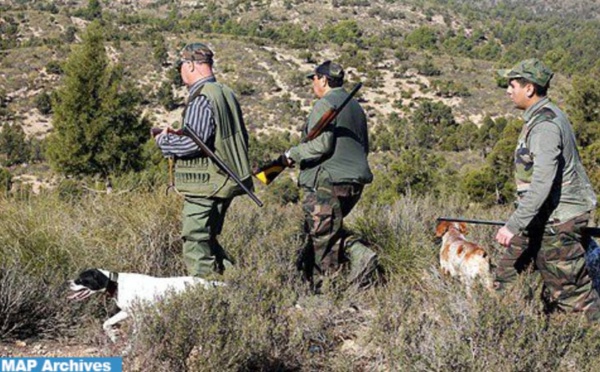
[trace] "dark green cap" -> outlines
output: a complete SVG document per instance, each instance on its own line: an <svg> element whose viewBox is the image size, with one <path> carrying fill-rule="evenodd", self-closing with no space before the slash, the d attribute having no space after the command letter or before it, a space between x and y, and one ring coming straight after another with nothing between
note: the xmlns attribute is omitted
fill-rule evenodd
<svg viewBox="0 0 600 372"><path fill-rule="evenodd" d="M553 76L553 72L539 60L534 58L521 61L510 69L502 69L497 71L498 74L503 77L508 79L523 78L531 82L539 85L543 87L547 86Z"/></svg>
<svg viewBox="0 0 600 372"><path fill-rule="evenodd" d="M324 62L315 68L314 72L311 73L306 76L307 78L312 79L316 74L320 75L327 76L333 79L338 79L343 80L345 74L343 68L338 64L329 60Z"/></svg>
<svg viewBox="0 0 600 372"><path fill-rule="evenodd" d="M186 60L199 62L204 63L212 64L214 55L211 49L206 45L202 43L191 43L185 46L182 50L180 54L181 59Z"/></svg>

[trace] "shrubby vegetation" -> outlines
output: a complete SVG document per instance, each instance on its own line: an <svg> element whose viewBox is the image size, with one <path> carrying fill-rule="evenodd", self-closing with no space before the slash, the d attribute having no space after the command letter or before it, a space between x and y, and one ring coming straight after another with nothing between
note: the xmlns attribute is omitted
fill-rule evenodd
<svg viewBox="0 0 600 372"><path fill-rule="evenodd" d="M237 260L237 270L224 276L230 286L212 291L191 291L146 311L140 336L131 339L133 350L126 367L150 370L492 370L591 370L598 365L598 328L589 328L578 317L544 316L537 305L540 289L534 277L523 278L513 292L498 298L478 288L470 298L459 284L440 278L437 269L437 245L431 239L436 216L461 215L493 220L510 213L514 189L512 178L513 151L522 121L489 112L479 127L459 116L439 98L469 98L481 83L454 78L443 54L481 59L509 65L524 57L539 56L559 72L576 73L565 101L595 189L600 190L600 129L597 40L590 39L599 23L587 17L544 18L522 9L534 0L508 7L505 2L418 1L411 11L423 8L424 21L362 1L335 1L334 8L348 14L358 11L380 19L403 19L410 29L364 27L361 18L352 15L337 22L295 24L260 2L235 2L226 6L209 0L194 12L180 12L170 0L151 4L158 12L116 12L110 2L87 1L87 6L58 12L47 3L37 5L45 14L72 15L95 21L84 31L71 24L52 37L17 38L29 20L21 10L2 15L0 49L16 53L52 46L53 55L36 66L62 81L55 87L44 87L32 101L41 114L53 114L54 132L46 142L26 138L5 92L0 92L0 159L8 168L0 169L0 250L0 341L39 335L54 337L70 336L84 327L98 329L107 312L95 302L64 307L64 281L90 265L164 276L184 273L180 257L180 198L166 194L166 162L149 137L140 113L151 102L171 112L181 104L172 87L182 85L179 73L169 65L169 55L189 36L213 38L224 46L241 39L258 47L243 51L260 58L261 46L294 48L298 58L312 63L321 62L320 49L330 49L344 66L358 72L367 87L377 91L385 85L385 68L402 77L412 67L430 79L416 81L433 100L422 98L413 90L400 91L387 117L370 111L372 163L375 175L347 226L379 251L388 282L361 293L332 280L322 296L312 296L293 271L294 249L301 244L301 192L295 184L296 169L287 172L268 187L255 187L267 206L260 211L244 197L235 200L221 241ZM288 71L276 85L271 75L242 75L229 60L219 71L246 104L277 115L277 122L300 123L305 117L309 94L296 92L307 83L301 71ZM277 156L299 140L288 131L267 131L263 122L254 121L251 127L250 157L257 166ZM41 161L44 152L62 178L36 197L27 185L13 186L18 163ZM107 50L132 57L144 49L143 77L156 80L155 86L134 87L133 70L109 62ZM473 226L471 236L474 241L489 242L495 230ZM458 76L481 69L475 62L451 62ZM99 353L110 354L104 337L77 335L85 342L105 348ZM112 178L115 194L100 194L98 176ZM292 101L290 91L263 101L265 93L278 93L287 84L300 98ZM293 0L283 4L291 11L310 12ZM64 64L65 45L81 39ZM493 261L501 253L489 244ZM125 326L122 333L129 338L132 330ZM257 10L253 17L244 16L249 9ZM455 24L453 12L462 13Z"/></svg>
<svg viewBox="0 0 600 372"><path fill-rule="evenodd" d="M468 89L464 84L450 80L442 81L444 80L432 80L432 88L438 96L449 98L454 97L467 97L471 95Z"/></svg>
<svg viewBox="0 0 600 372"><path fill-rule="evenodd" d="M0 152L2 165L7 166L23 163L29 160L29 150L25 133L21 125L17 124L12 125L5 123L2 127L0 133Z"/></svg>
<svg viewBox="0 0 600 372"><path fill-rule="evenodd" d="M126 370L270 370L274 369L327 370L369 369L442 368L453 363L467 369L506 370L500 359L513 358L515 365L559 369L570 364L587 370L599 362L596 351L599 330L586 327L583 318L556 315L547 319L541 312L538 297L540 289L534 276L524 277L511 292L498 298L477 287L469 298L460 284L441 279L436 268L437 246L431 237L437 215L472 215L489 219L506 212L506 208L465 207L464 199L449 197L413 196L398 197L392 204L360 202L347 225L376 246L386 270L387 284L361 292L329 288L320 296L309 295L293 268L293 247L300 245L300 206L289 205L283 208L269 202L261 211L245 197L234 200L221 241L237 260L236 269L225 274L229 286L207 291L201 288L171 299L145 311L137 337L131 337L131 323L121 327L121 335L132 343L133 349L124 360ZM5 219L0 220L1 271L0 330L4 340L36 334L63 337L75 333L81 325L99 330L108 310L98 300L64 306L65 280L84 268L97 266L156 275L177 275L183 272L179 237L180 199L171 194L138 192L108 195L83 192L78 199L63 200L54 192L26 200L0 200ZM94 332L79 333L78 339L99 347L98 357L114 353L105 337ZM489 227L472 227L471 238L483 242L494 230ZM493 257L500 253L492 248Z"/></svg>
<svg viewBox="0 0 600 372"><path fill-rule="evenodd" d="M561 10L553 14L536 0L530 0L517 3L508 1L488 2L451 1L431 0L435 6L432 11L438 14L447 14L452 11L462 15L474 26L472 30L451 31L440 40L447 53L491 60L500 60L502 64L511 65L516 61L535 56L541 58L556 70L565 73L578 73L590 71L596 67L600 56L600 40L596 37L600 24L600 20L589 17L590 13L577 14L576 7L571 4L556 2L553 5ZM438 44L421 42L428 50L437 48Z"/></svg>
<svg viewBox="0 0 600 372"><path fill-rule="evenodd" d="M42 115L47 115L51 113L52 111L52 100L51 95L44 91L45 92L42 92L36 97L35 102L36 107L38 110Z"/></svg>

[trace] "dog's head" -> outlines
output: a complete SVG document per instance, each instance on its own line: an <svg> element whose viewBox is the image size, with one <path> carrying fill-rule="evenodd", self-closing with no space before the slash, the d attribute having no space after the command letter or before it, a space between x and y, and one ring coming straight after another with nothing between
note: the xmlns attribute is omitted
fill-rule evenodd
<svg viewBox="0 0 600 372"><path fill-rule="evenodd" d="M466 234L467 232L466 223L462 222L457 222L441 220L436 227L435 236L437 238L442 238L444 234L450 230L455 230L462 234Z"/></svg>
<svg viewBox="0 0 600 372"><path fill-rule="evenodd" d="M95 293L102 293L108 290L110 291L111 283L116 284L116 279L111 278L111 273L105 270L97 269L87 269L79 274L77 278L74 280L69 281L69 287L74 293L67 298L73 300L82 300L90 296Z"/></svg>

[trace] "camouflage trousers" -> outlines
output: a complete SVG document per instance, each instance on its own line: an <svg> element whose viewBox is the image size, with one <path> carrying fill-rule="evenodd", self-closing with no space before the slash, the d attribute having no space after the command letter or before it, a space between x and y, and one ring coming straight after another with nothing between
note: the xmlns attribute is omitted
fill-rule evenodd
<svg viewBox="0 0 600 372"><path fill-rule="evenodd" d="M232 199L223 199L185 196L183 211L183 226L182 230L183 246L183 259L189 275L204 277L217 273L221 274L225 269L233 266L233 262L218 241L217 236L221 233L226 212L230 205Z"/></svg>
<svg viewBox="0 0 600 372"><path fill-rule="evenodd" d="M343 184L333 185L325 183L320 185L314 190L307 190L303 201L305 242L298 255L297 267L303 274L304 278L313 285L313 289L317 289L321 282L322 277L339 272L344 263L349 263L350 269L347 274L347 282L361 286L367 284L377 267L377 254L357 238L352 236L344 229L343 220L351 211L360 198L364 185L354 184Z"/></svg>
<svg viewBox="0 0 600 372"><path fill-rule="evenodd" d="M500 258L496 272L496 286L500 291L508 284L515 281L517 275L532 265L540 272L544 284L543 297L547 313L556 310L570 312L584 312L589 320L600 320L600 299L597 292L593 288L586 264L584 247L588 247L590 237L581 236L581 228L587 226L589 213L561 224L549 225L543 227L530 229L527 233L513 238L511 245Z"/></svg>

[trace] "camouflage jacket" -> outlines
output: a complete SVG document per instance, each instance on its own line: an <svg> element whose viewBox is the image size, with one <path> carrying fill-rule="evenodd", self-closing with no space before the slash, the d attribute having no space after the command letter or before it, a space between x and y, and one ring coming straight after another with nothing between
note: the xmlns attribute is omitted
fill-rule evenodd
<svg viewBox="0 0 600 372"><path fill-rule="evenodd" d="M516 210L507 222L507 228L516 235L528 228L532 222L553 224L564 222L594 209L597 201L590 182L580 159L573 130L570 123L563 112L546 97L524 111L525 124L519 137L515 155L515 175L517 186L518 205Z"/></svg>

